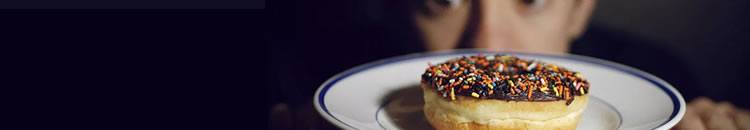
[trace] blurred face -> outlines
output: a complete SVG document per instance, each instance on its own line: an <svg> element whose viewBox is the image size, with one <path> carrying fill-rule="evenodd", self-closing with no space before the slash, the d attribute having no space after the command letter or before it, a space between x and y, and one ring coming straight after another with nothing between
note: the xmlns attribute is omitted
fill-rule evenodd
<svg viewBox="0 0 750 130"><path fill-rule="evenodd" d="M486 48L493 50L558 54L567 52L571 41L580 35L586 24L593 7L593 0L424 0L419 10L415 12L415 21L422 34L426 47L430 50L441 50L457 48Z"/></svg>

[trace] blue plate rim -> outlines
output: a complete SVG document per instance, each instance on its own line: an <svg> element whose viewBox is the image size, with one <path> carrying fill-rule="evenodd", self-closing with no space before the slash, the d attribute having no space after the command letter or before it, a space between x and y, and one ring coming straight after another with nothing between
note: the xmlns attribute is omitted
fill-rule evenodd
<svg viewBox="0 0 750 130"><path fill-rule="evenodd" d="M585 62L601 66L607 68L611 68L643 79L657 86L670 97L673 105L673 109L669 119L662 123L657 127L652 129L668 129L676 125L685 113L685 102L683 97L680 92L667 82L651 74L626 65L591 57L572 54L556 55L520 52L502 52L486 50L468 49L464 49L462 50L454 50L431 52L410 54L406 55L387 58L357 66L340 73L330 78L319 87L315 93L313 100L316 111L330 122L335 124L339 127L345 129L359 129L345 122L344 122L332 115L325 105L325 95L331 87L339 81L359 72L387 64L413 59L438 56L455 55L477 54L481 53L486 54L509 54L530 56L573 60Z"/></svg>

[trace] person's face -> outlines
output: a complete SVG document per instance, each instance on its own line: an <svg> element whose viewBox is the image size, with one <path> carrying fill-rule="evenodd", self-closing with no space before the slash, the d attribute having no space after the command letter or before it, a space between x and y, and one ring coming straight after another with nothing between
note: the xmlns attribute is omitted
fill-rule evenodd
<svg viewBox="0 0 750 130"><path fill-rule="evenodd" d="M422 34L427 50L442 50L462 47L479 48L487 48L494 50L558 54L567 52L570 42L580 34L585 27L593 7L594 0L424 0L420 9L414 13L416 24Z"/></svg>

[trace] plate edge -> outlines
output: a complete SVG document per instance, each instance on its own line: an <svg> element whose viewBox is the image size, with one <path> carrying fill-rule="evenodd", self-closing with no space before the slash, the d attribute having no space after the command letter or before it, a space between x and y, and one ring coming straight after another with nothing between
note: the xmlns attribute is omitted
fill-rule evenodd
<svg viewBox="0 0 750 130"><path fill-rule="evenodd" d="M599 65L604 67L617 69L626 73L640 77L659 86L663 90L667 90L673 94L677 100L676 104L679 108L670 115L672 117L654 129L668 129L676 125L681 120L685 113L685 105L686 103L681 93L670 84L662 79L641 70L619 63L582 55L570 54L554 55L517 52L499 52L486 50L464 49L460 49L456 50L451 50L432 52L427 52L415 53L404 55L387 58L359 65L353 68L344 71L335 75L327 80L317 89L313 98L315 107L319 114L332 123L343 129L358 129L334 117L324 107L320 106L324 101L324 95L320 95L323 90L328 90L332 85L331 83L353 74L362 70L386 63L408 59L432 56L461 54L480 53L505 54L515 54L531 56L552 57L552 58L571 59L587 62ZM671 94L667 93L668 97Z"/></svg>

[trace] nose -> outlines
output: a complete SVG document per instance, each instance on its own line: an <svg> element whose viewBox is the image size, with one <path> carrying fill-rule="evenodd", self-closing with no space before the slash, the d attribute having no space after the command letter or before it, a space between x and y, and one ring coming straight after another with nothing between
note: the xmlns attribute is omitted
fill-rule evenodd
<svg viewBox="0 0 750 130"><path fill-rule="evenodd" d="M472 18L469 24L475 24L473 29L469 29L468 31L473 31L473 40L467 43L469 47L476 48L483 48L492 50L509 51L524 51L524 44L521 43L519 36L519 26L522 24L521 17L514 8L515 1L511 0L475 0L474 6L477 7L472 9Z"/></svg>

